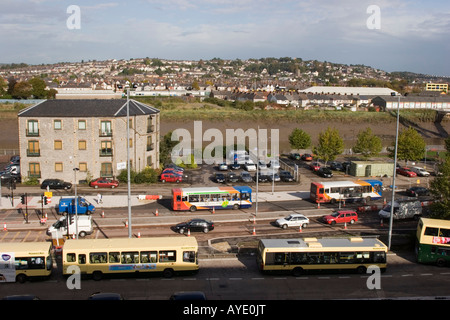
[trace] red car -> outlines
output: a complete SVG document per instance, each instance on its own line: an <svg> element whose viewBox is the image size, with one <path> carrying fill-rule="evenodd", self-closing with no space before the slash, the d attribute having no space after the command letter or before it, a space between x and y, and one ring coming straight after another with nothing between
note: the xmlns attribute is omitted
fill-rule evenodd
<svg viewBox="0 0 450 320"><path fill-rule="evenodd" d="M171 173L179 175L182 175L183 173L183 171L178 170L174 168L168 168L164 169L162 173Z"/></svg>
<svg viewBox="0 0 450 320"><path fill-rule="evenodd" d="M310 154L304 154L301 156L301 160L306 161L312 161L313 159L312 155Z"/></svg>
<svg viewBox="0 0 450 320"><path fill-rule="evenodd" d="M314 172L319 170L321 166L320 167L320 163L316 162L312 162L309 166L312 171L314 171Z"/></svg>
<svg viewBox="0 0 450 320"><path fill-rule="evenodd" d="M163 172L160 177L160 181L164 183L167 182L174 182L178 183L182 182L182 175L177 174L172 172Z"/></svg>
<svg viewBox="0 0 450 320"><path fill-rule="evenodd" d="M409 177L415 177L418 175L410 169L406 167L400 167L396 169L397 174L400 174Z"/></svg>
<svg viewBox="0 0 450 320"><path fill-rule="evenodd" d="M113 180L108 178L98 178L90 182L90 187L99 188L99 187L104 188L115 188L119 186L119 182L117 180Z"/></svg>
<svg viewBox="0 0 450 320"><path fill-rule="evenodd" d="M330 215L324 216L322 219L324 223L335 225L333 224L340 223L348 223L352 224L358 221L358 216L356 212L354 211L346 210L348 211L338 211L334 212Z"/></svg>

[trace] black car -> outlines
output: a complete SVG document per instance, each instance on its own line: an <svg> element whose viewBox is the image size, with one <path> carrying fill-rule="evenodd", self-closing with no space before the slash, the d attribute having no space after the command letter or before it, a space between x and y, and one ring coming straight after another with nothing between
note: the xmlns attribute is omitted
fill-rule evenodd
<svg viewBox="0 0 450 320"><path fill-rule="evenodd" d="M279 175L282 182L283 181L288 182L292 182L294 179L290 172L286 171L280 171Z"/></svg>
<svg viewBox="0 0 450 320"><path fill-rule="evenodd" d="M224 174L220 173L216 173L215 176L215 181L218 183L225 183L225 178Z"/></svg>
<svg viewBox="0 0 450 320"><path fill-rule="evenodd" d="M300 154L298 153L291 153L289 156L290 159L295 160L300 160L301 158Z"/></svg>
<svg viewBox="0 0 450 320"><path fill-rule="evenodd" d="M239 163L235 162L232 164L230 165L232 166L230 166L232 170L238 170L242 167L241 166Z"/></svg>
<svg viewBox="0 0 450 320"><path fill-rule="evenodd" d="M48 185L49 189L64 189L66 190L71 189L72 185L71 183L58 179L46 179L42 182L41 187L41 189L46 189Z"/></svg>
<svg viewBox="0 0 450 320"><path fill-rule="evenodd" d="M214 228L214 224L212 221L208 221L203 219L192 219L192 220L178 224L175 227L175 231L180 233L181 234L182 234L188 230L192 232L201 232L208 233L208 232L213 230Z"/></svg>
<svg viewBox="0 0 450 320"><path fill-rule="evenodd" d="M423 196L427 196L429 195L429 191L427 188L418 186L414 186L416 187L412 187L406 190L407 195L413 197Z"/></svg>
<svg viewBox="0 0 450 320"><path fill-rule="evenodd" d="M326 178L330 178L333 177L333 173L332 172L329 168L325 167L321 167L317 172L318 175Z"/></svg>
<svg viewBox="0 0 450 320"><path fill-rule="evenodd" d="M227 176L227 181L233 183L238 182L239 180L239 176L235 173L229 173Z"/></svg>
<svg viewBox="0 0 450 320"><path fill-rule="evenodd" d="M343 166L340 162L334 161L330 163L330 169L333 170L340 171L344 171L344 167Z"/></svg>

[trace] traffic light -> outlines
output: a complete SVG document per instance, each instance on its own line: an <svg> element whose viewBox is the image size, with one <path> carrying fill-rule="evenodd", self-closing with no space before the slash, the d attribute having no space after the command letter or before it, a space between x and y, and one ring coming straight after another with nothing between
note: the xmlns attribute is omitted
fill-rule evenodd
<svg viewBox="0 0 450 320"><path fill-rule="evenodd" d="M69 217L69 221L71 226L74 222L74 216L70 214Z"/></svg>
<svg viewBox="0 0 450 320"><path fill-rule="evenodd" d="M48 200L47 196L43 196L43 204L46 205L48 204Z"/></svg>
<svg viewBox="0 0 450 320"><path fill-rule="evenodd" d="M21 195L21 204L26 204L26 195L22 194L24 195Z"/></svg>

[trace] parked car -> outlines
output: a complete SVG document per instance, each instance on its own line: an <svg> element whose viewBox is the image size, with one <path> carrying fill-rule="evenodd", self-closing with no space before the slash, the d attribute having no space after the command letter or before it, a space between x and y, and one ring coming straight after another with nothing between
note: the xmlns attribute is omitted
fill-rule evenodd
<svg viewBox="0 0 450 320"><path fill-rule="evenodd" d="M344 167L343 166L340 162L334 161L330 163L330 169L333 170L340 171L344 171Z"/></svg>
<svg viewBox="0 0 450 320"><path fill-rule="evenodd" d="M177 224L175 227L175 231L180 233L181 234L182 234L188 230L192 232L201 232L208 233L208 232L213 230L214 228L214 222L203 219L192 219L192 220Z"/></svg>
<svg viewBox="0 0 450 320"><path fill-rule="evenodd" d="M225 177L223 173L216 173L215 176L215 181L218 183L225 183Z"/></svg>
<svg viewBox="0 0 450 320"><path fill-rule="evenodd" d="M50 189L64 189L66 190L71 189L72 185L71 183L63 181L64 180L58 179L46 179L42 182L41 187L41 189L46 189L47 187Z"/></svg>
<svg viewBox="0 0 450 320"><path fill-rule="evenodd" d="M267 182L268 180L268 176L264 174L263 174L259 173L261 174L255 175L255 182L258 176L258 182Z"/></svg>
<svg viewBox="0 0 450 320"><path fill-rule="evenodd" d="M331 178L333 177L333 173L332 172L329 168L325 167L320 167L322 168L318 168L320 169L316 171L318 175L326 178Z"/></svg>
<svg viewBox="0 0 450 320"><path fill-rule="evenodd" d="M411 171L415 172L418 175L416 176L421 176L426 177L430 176L430 172L429 172L422 168L418 167L411 167Z"/></svg>
<svg viewBox="0 0 450 320"><path fill-rule="evenodd" d="M284 229L286 229L289 227L299 227L301 226L302 228L306 227L309 223L309 218L308 218L302 214L290 214L290 215L284 218L277 219L275 222L275 225Z"/></svg>
<svg viewBox="0 0 450 320"><path fill-rule="evenodd" d="M280 169L280 167L279 160L271 160L269 164L269 166L272 170L276 170Z"/></svg>
<svg viewBox="0 0 450 320"><path fill-rule="evenodd" d="M182 175L171 172L163 172L160 177L160 181L164 183L167 182L174 182L178 183L182 182L183 178L183 176Z"/></svg>
<svg viewBox="0 0 450 320"><path fill-rule="evenodd" d="M358 216L356 212L354 211L346 210L348 211L336 211L331 214L332 215L327 215L322 217L323 222L333 225L337 223L348 223L352 224L358 221Z"/></svg>
<svg viewBox="0 0 450 320"><path fill-rule="evenodd" d="M414 186L406 190L407 195L412 197L425 196L429 195L429 191L427 188L418 186Z"/></svg>
<svg viewBox="0 0 450 320"><path fill-rule="evenodd" d="M298 153L291 153L289 156L290 159L295 160L300 160L301 158L300 154Z"/></svg>
<svg viewBox="0 0 450 320"><path fill-rule="evenodd" d="M256 171L256 167L254 163L252 161L248 161L244 166L245 170L248 171Z"/></svg>
<svg viewBox="0 0 450 320"><path fill-rule="evenodd" d="M240 176L241 176L241 180L244 182L251 182L253 181L252 177L249 172L243 171Z"/></svg>
<svg viewBox="0 0 450 320"><path fill-rule="evenodd" d="M290 172L286 171L280 171L280 177L281 181L289 182L294 181L294 179Z"/></svg>
<svg viewBox="0 0 450 320"><path fill-rule="evenodd" d="M233 183L238 182L239 180L239 176L235 173L231 172L229 173L228 173L227 177L227 181Z"/></svg>
<svg viewBox="0 0 450 320"><path fill-rule="evenodd" d="M97 178L89 183L89 185L90 187L99 188L99 187L104 188L115 188L119 186L119 181L107 178Z"/></svg>
<svg viewBox="0 0 450 320"><path fill-rule="evenodd" d="M238 170L242 167L241 166L238 162L235 162L231 165L231 169L234 170Z"/></svg>
<svg viewBox="0 0 450 320"><path fill-rule="evenodd" d="M313 172L314 170L314 172L319 170L321 166L319 162L312 162L309 166L309 167Z"/></svg>
<svg viewBox="0 0 450 320"><path fill-rule="evenodd" d="M179 170L174 168L165 168L163 171L163 173L172 173L180 175L182 175L184 171Z"/></svg>
<svg viewBox="0 0 450 320"><path fill-rule="evenodd" d="M268 175L268 180L271 182L276 181L274 182L279 182L281 179L278 173L271 173L269 174Z"/></svg>
<svg viewBox="0 0 450 320"><path fill-rule="evenodd" d="M174 169L175 171L179 171L184 172L184 168L183 168L172 163L173 164L169 164L164 167L164 169Z"/></svg>
<svg viewBox="0 0 450 320"><path fill-rule="evenodd" d="M304 154L301 156L301 160L306 161L312 161L313 159L312 155L310 154Z"/></svg>
<svg viewBox="0 0 450 320"><path fill-rule="evenodd" d="M218 168L220 171L228 171L228 165L225 163L221 163Z"/></svg>
<svg viewBox="0 0 450 320"><path fill-rule="evenodd" d="M400 174L409 177L415 177L418 175L409 168L407 167L398 167L396 170L397 174Z"/></svg>
<svg viewBox="0 0 450 320"><path fill-rule="evenodd" d="M200 291L190 291L186 292L182 291L184 292L177 292L170 296L169 300L191 301L196 300L207 300L207 299L204 293Z"/></svg>
<svg viewBox="0 0 450 320"><path fill-rule="evenodd" d="M258 169L263 170L267 169L267 165L265 161L263 160L259 160L258 163Z"/></svg>

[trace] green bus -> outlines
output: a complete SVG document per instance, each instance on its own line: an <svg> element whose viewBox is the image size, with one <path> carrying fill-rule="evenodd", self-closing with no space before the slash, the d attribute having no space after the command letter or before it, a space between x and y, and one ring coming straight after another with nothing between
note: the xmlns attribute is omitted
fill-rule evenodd
<svg viewBox="0 0 450 320"><path fill-rule="evenodd" d="M425 218L421 218L418 224L417 231L416 247L415 250L417 261L420 263L426 263L435 264L440 267L443 267L449 264L450 260L450 221L446 220L433 219Z"/></svg>

